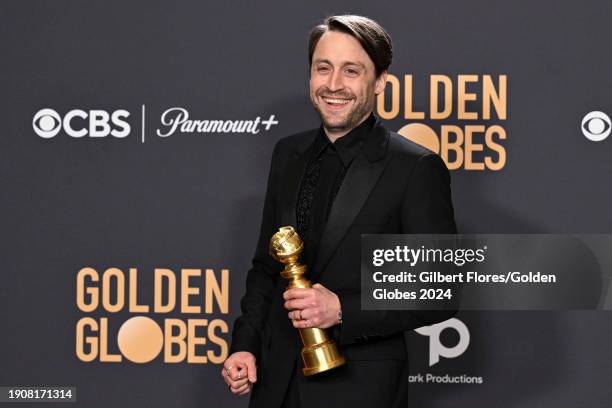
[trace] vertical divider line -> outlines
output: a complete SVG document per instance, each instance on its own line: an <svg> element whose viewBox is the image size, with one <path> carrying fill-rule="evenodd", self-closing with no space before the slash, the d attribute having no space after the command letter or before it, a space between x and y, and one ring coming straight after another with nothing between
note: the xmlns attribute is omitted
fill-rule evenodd
<svg viewBox="0 0 612 408"><path fill-rule="evenodd" d="M142 113L141 117L142 117L141 127L142 131L141 136L141 142L144 143L145 143L145 106L143 103L142 108Z"/></svg>

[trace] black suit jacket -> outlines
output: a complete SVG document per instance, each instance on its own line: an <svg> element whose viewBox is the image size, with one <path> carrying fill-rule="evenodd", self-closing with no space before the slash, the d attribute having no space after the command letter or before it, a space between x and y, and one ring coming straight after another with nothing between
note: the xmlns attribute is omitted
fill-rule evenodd
<svg viewBox="0 0 612 408"><path fill-rule="evenodd" d="M330 329L347 361L344 366L310 377L299 375L299 394L302 405L322 407L353 403L363 406L407 406L408 371L404 331L446 320L455 314L456 310L416 311L361 311L360 288L360 235L367 233L456 233L451 197L449 172L440 157L395 133L388 131L377 121L349 168L331 209L314 266L310 264L307 276L313 283L319 282L339 296L343 314L343 323ZM241 301L242 315L235 321L230 352L249 351L257 358L258 380L253 388L250 407L280 407L293 371L301 369L300 352L302 346L298 331L292 325L283 306L283 293L288 283L278 275L283 266L268 254L269 239L282 226L296 226L295 211L299 187L318 129L314 129L281 139L274 148L269 176L259 239L252 267L248 273L245 294Z"/></svg>

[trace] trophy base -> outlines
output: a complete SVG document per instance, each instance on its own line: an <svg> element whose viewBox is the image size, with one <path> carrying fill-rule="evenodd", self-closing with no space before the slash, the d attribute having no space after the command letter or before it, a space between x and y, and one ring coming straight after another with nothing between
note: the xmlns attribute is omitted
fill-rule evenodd
<svg viewBox="0 0 612 408"><path fill-rule="evenodd" d="M306 376L314 375L340 366L345 363L345 359L338 351L335 342L329 341L324 343L309 347L305 347L301 352L302 360L304 364L303 373Z"/></svg>

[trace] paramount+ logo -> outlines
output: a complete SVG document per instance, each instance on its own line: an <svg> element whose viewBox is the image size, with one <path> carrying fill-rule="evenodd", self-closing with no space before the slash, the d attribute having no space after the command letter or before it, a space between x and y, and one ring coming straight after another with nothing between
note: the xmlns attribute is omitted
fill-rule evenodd
<svg viewBox="0 0 612 408"><path fill-rule="evenodd" d="M102 138L110 136L117 138L125 138L130 134L131 128L127 120L131 113L123 109L112 111L97 109L92 109L87 111L79 109L74 109L67 112L63 115L52 109L45 108L38 111L34 116L32 123L33 129L36 134L42 138L46 139L50 139L56 136L62 131L71 138L81 138L85 137L96 138Z"/></svg>
<svg viewBox="0 0 612 408"><path fill-rule="evenodd" d="M444 160L450 170L491 171L501 171L506 164L507 158L505 143L508 137L505 127L505 122L508 118L507 108L508 102L508 75L466 74L453 76L445 75L431 75L425 79L406 74L401 77L389 73L385 91L377 96L377 113L383 120L403 119L409 122L398 130L399 134L439 154ZM415 106L415 100L427 102L421 106Z"/></svg>

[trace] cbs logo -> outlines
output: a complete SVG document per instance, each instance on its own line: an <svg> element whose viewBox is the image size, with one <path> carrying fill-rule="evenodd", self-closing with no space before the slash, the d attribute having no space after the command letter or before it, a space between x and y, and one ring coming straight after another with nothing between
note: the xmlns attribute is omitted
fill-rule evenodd
<svg viewBox="0 0 612 408"><path fill-rule="evenodd" d="M466 325L459 319L453 318L446 321L436 324L419 328L414 330L419 334L429 337L429 367L439 363L440 357L449 358L454 358L459 356L464 353L469 345L470 339L470 334ZM446 347L440 340L441 332L447 329L451 329L456 331L459 336L459 340L455 346L451 347Z"/></svg>
<svg viewBox="0 0 612 408"><path fill-rule="evenodd" d="M588 140L596 142L603 141L610 135L612 123L610 117L606 113L599 111L592 111L585 115L581 123L581 130L583 134Z"/></svg>
<svg viewBox="0 0 612 408"><path fill-rule="evenodd" d="M130 114L128 111L121 109L110 113L104 110L92 110L86 111L78 109L71 110L62 117L53 109L45 108L37 112L34 116L32 123L33 128L36 134L42 138L49 139L55 136L63 129L67 135L76 138L80 138L85 136L94 137L105 137L110 135L119 138L123 138L129 135L131 129L129 124L126 120Z"/></svg>

